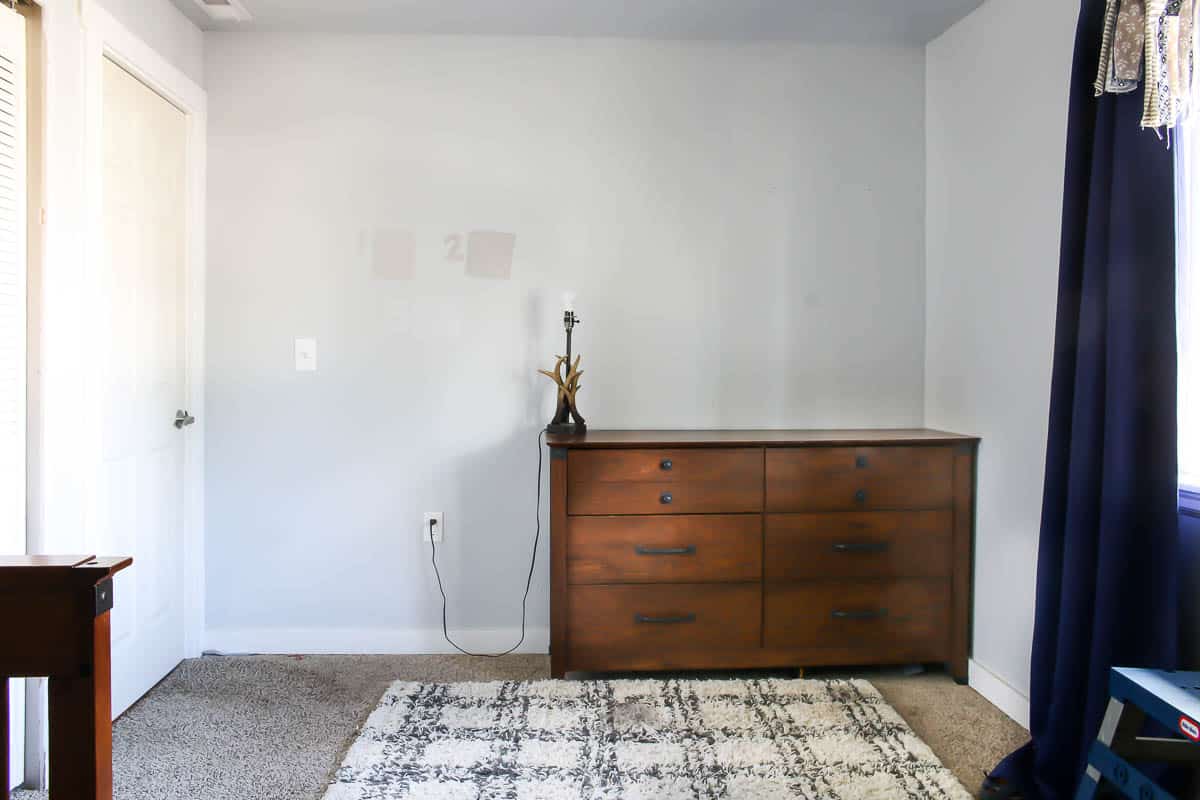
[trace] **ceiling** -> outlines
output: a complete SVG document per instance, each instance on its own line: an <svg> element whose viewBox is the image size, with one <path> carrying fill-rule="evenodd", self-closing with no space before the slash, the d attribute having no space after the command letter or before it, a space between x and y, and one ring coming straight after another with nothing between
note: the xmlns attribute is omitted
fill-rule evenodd
<svg viewBox="0 0 1200 800"><path fill-rule="evenodd" d="M214 23L196 6L196 0L173 0L193 21L207 30L303 31L467 35L541 35L679 39L778 40L861 43L927 43L981 4L983 0L240 0L255 19L249 23Z"/></svg>

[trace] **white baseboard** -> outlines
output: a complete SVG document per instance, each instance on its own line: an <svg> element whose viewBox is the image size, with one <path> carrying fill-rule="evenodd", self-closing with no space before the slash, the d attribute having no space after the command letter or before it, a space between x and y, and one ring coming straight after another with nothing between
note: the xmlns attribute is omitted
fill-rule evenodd
<svg viewBox="0 0 1200 800"><path fill-rule="evenodd" d="M210 628L206 635L205 652L224 654L452 654L458 652L444 640L441 629L379 628ZM515 628L473 629L450 633L453 639L463 648L476 653L492 653L506 651L520 639L520 630ZM525 641L514 653L529 654L546 654L549 648L549 628L531 628L526 629Z"/></svg>
<svg viewBox="0 0 1200 800"><path fill-rule="evenodd" d="M991 671L972 659L968 665L968 673L969 685L982 696L1019 724L1028 730L1030 714L1030 702L1028 697Z"/></svg>

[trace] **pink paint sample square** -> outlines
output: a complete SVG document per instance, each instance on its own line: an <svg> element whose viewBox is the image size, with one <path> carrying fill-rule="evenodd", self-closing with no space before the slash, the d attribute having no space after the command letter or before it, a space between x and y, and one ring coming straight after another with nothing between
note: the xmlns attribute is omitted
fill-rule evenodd
<svg viewBox="0 0 1200 800"><path fill-rule="evenodd" d="M387 229L375 229L372 236L372 273L374 278L380 280L411 280L415 274L416 248L415 235L410 231Z"/></svg>
<svg viewBox="0 0 1200 800"><path fill-rule="evenodd" d="M468 250L465 271L467 276L510 280L512 269L512 264L515 247L515 234L490 231L471 231L468 236Z"/></svg>

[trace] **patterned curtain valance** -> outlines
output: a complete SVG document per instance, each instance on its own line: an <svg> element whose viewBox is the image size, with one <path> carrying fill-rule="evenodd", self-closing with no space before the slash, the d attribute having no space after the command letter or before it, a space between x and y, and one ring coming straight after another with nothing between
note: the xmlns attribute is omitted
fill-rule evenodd
<svg viewBox="0 0 1200 800"><path fill-rule="evenodd" d="M1172 128L1190 112L1192 101L1193 58L1196 23L1196 8L1200 0L1107 0L1099 66L1095 87L1095 95L1131 93L1144 85L1144 111L1141 123L1143 128Z"/></svg>

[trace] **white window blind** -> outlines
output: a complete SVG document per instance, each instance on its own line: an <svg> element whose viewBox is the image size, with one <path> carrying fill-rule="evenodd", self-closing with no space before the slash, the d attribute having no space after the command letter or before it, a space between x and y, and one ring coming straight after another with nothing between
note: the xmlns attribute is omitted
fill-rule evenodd
<svg viewBox="0 0 1200 800"><path fill-rule="evenodd" d="M26 444L25 439L26 413L26 113L25 32L24 19L8 8L0 8L0 553L25 553Z"/></svg>

